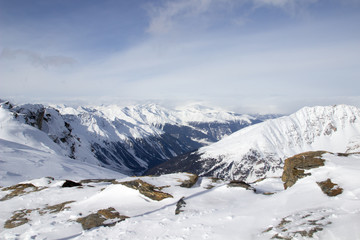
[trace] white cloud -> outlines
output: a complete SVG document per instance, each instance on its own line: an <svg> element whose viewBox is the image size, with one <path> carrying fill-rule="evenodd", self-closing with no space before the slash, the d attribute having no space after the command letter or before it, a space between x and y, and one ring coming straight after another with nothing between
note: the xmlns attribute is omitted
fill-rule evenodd
<svg viewBox="0 0 360 240"><path fill-rule="evenodd" d="M227 0L166 0L159 3L146 5L149 16L149 25L146 31L153 34L164 34L180 28L193 29L197 27L197 25L201 25L201 21L205 22L207 27L212 24L216 24L216 20L211 18L222 13L222 20L229 18L227 23L230 24L243 25L246 19L258 8L271 7L275 7L281 9L291 15L303 15L307 7L317 2L319 0L239 0L235 1ZM188 21L197 16L197 21L191 21L190 25ZM246 10L240 8L246 5ZM212 15L215 11L217 14Z"/></svg>
<svg viewBox="0 0 360 240"><path fill-rule="evenodd" d="M201 15L205 15L215 10L219 11L223 10L224 6L232 6L231 1L227 0L187 0L167 1L169 0L161 2L164 4L151 4L147 5L147 8L150 19L149 28L148 26L147 32L156 34L160 33L165 33L170 31L187 21L188 18L197 17ZM192 25L191 28L196 26Z"/></svg>

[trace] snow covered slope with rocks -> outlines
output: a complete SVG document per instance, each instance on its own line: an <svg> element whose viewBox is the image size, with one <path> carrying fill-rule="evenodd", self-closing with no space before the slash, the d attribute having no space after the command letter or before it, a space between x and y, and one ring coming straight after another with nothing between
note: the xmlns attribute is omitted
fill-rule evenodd
<svg viewBox="0 0 360 240"><path fill-rule="evenodd" d="M150 174L156 174L174 171L187 171L206 176L212 176L233 179L244 179L251 181L267 176L274 175L278 175L282 169L284 159L299 153L314 150L322 150L336 152L355 152L360 151L360 109L351 106L343 105L335 105L337 106L313 107L306 107L291 115L266 121L262 123L245 128L236 132L220 141L200 149L196 152L179 157L169 161L148 172Z"/></svg>
<svg viewBox="0 0 360 240"><path fill-rule="evenodd" d="M347 240L360 239L359 216L360 183L359 179L360 163L360 155L339 156L335 154L326 153L320 157L325 161L324 166L306 171L310 175L297 181L293 186L285 190L280 178L268 178L260 182L249 184L234 181L230 182L220 179L201 177L197 179L192 174L180 173L160 176L132 177L113 179L81 180L78 187L64 187L65 180L46 178L30 180L14 186L0 189L0 239L119 239L271 239L324 239L331 240L340 239ZM336 196L329 196L322 191L321 183L330 180L336 185L335 189L341 189ZM183 184L188 182L195 183L193 185Z"/></svg>
<svg viewBox="0 0 360 240"><path fill-rule="evenodd" d="M16 106L8 102L3 101L0 106L5 111L11 112L16 120L38 129L47 134L47 141L51 141L56 144L49 145L56 153L79 161L102 166L128 175L141 174L146 170L176 156L195 150L210 143L215 142L239 129L261 121L248 115L241 115L217 109L196 105L187 106L180 109L167 109L155 104L150 104L121 107L114 105L110 106L82 107L75 108L63 106L45 106L38 104L28 104Z"/></svg>

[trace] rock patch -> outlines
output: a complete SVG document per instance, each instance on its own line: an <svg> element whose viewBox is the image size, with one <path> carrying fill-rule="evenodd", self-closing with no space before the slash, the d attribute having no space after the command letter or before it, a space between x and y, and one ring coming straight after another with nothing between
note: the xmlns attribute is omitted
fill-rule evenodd
<svg viewBox="0 0 360 240"><path fill-rule="evenodd" d="M339 185L334 183L329 179L326 180L321 182L317 182L317 183L323 192L327 195L331 197L336 196L342 193L343 191L343 190Z"/></svg>
<svg viewBox="0 0 360 240"><path fill-rule="evenodd" d="M57 213L66 209L69 209L69 207L66 207L66 205L72 203L76 201L67 201L65 202L49 206L47 206L44 208L40 210L39 211L40 215L43 215L47 213Z"/></svg>
<svg viewBox="0 0 360 240"><path fill-rule="evenodd" d="M329 220L332 213L332 209L316 209L300 212L298 212L281 219L279 224L270 227L263 232L263 234L271 236L271 239L304 239L311 238L315 237L316 233L322 231L326 225L332 224Z"/></svg>
<svg viewBox="0 0 360 240"><path fill-rule="evenodd" d="M111 207L108 207L110 208L98 210L97 213L92 213L85 217L79 218L75 221L80 222L84 230L88 230L96 227L105 226L113 226L117 223L123 221L127 218L129 217L122 215L120 215L115 209Z"/></svg>
<svg viewBox="0 0 360 240"><path fill-rule="evenodd" d="M229 187L241 187L246 189L247 190L251 190L255 192L255 188L254 188L249 184L243 181L239 180L232 180L226 185Z"/></svg>
<svg viewBox="0 0 360 240"><path fill-rule="evenodd" d="M138 190L140 193L153 200L160 201L166 198L173 198L173 196L167 193L160 191L161 188L155 186L143 181L139 179L138 179L131 181L121 182L119 183L130 188Z"/></svg>
<svg viewBox="0 0 360 240"><path fill-rule="evenodd" d="M286 159L282 176L282 180L284 183L284 187L285 189L294 185L298 179L302 178L306 176L310 175L310 173L305 173L305 169L306 170L319 167L324 165L325 160L324 160L320 157L327 152L323 151L317 151L313 152L307 152L295 155L295 156Z"/></svg>
<svg viewBox="0 0 360 240"><path fill-rule="evenodd" d="M184 201L184 197L183 197L177 202L176 206L175 213L175 215L181 214L179 213L183 212L182 208L186 206L186 202Z"/></svg>
<svg viewBox="0 0 360 240"><path fill-rule="evenodd" d="M198 179L198 175L194 174L188 174L189 179L187 180L182 181L182 184L181 182L180 187L189 188L190 188L195 185Z"/></svg>
<svg viewBox="0 0 360 240"><path fill-rule="evenodd" d="M10 219L5 222L4 227L5 228L9 229L17 227L22 225L30 221L26 216L32 212L32 210L30 209L23 209L21 210L15 211L13 215Z"/></svg>
<svg viewBox="0 0 360 240"><path fill-rule="evenodd" d="M30 183L26 183L24 184L18 184L8 187L2 189L2 191L11 191L11 192L0 199L0 201L3 201L8 200L17 196L20 196L34 192L40 191L46 188L47 187L38 187Z"/></svg>

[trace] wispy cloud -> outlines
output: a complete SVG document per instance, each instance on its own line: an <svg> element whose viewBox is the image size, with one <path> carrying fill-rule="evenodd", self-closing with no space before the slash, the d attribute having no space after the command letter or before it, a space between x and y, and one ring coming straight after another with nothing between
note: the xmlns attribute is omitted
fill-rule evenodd
<svg viewBox="0 0 360 240"><path fill-rule="evenodd" d="M214 10L220 11L226 9L225 5L226 6L230 6L232 5L231 1L227 0L185 0L169 1L167 0L160 3L147 5L147 8L150 19L149 24L147 31L154 34L159 33L165 33L170 31L184 23L189 19L196 17L202 16L206 19L206 15L210 13Z"/></svg>
<svg viewBox="0 0 360 240"><path fill-rule="evenodd" d="M50 67L59 67L63 66L72 65L76 63L76 60L70 57L56 55L44 56L38 53L32 51L21 49L17 49L13 50L8 48L4 48L6 49L3 49L0 55L0 60L13 60L20 59L24 60L33 65L36 66L42 67L46 69Z"/></svg>
<svg viewBox="0 0 360 240"><path fill-rule="evenodd" d="M153 34L163 34L184 26L185 24L189 28L193 28L200 22L192 22L192 25L187 25L189 20L197 16L197 21L205 21L211 28L211 21L214 20L212 13L217 13L214 15L222 14L222 18L228 18L228 24L235 23L233 24L242 25L246 22L243 20L256 11L256 9L267 7L276 7L291 15L296 15L301 14L312 4L318 2L318 0L240 0L236 1L224 0L166 0L161 2L146 5L149 16L149 25L146 31ZM242 8L244 6L244 10L236 11ZM215 20L212 24L216 24Z"/></svg>

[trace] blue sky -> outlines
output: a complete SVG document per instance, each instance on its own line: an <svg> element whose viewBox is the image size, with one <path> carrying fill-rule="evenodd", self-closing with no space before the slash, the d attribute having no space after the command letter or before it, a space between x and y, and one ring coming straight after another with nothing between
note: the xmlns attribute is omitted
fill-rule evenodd
<svg viewBox="0 0 360 240"><path fill-rule="evenodd" d="M150 101L177 103L199 101L246 113L291 113L304 106L339 104L344 103L360 106L360 0L354 0L159 0L155 1L133 0L0 0L0 97L18 102L79 103L84 104L123 103Z"/></svg>

